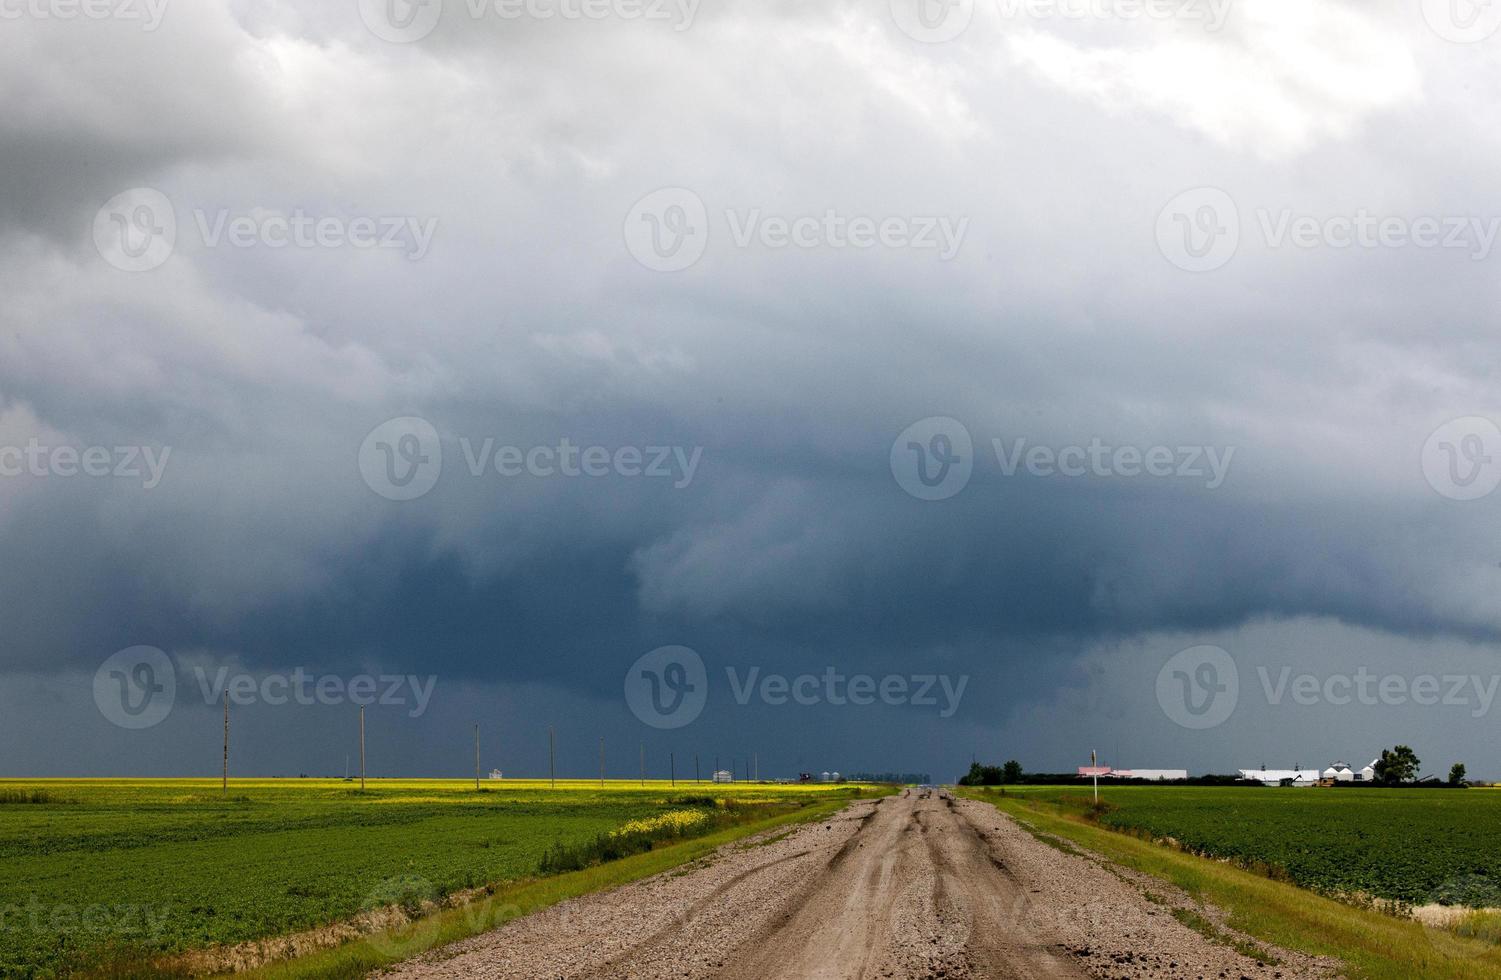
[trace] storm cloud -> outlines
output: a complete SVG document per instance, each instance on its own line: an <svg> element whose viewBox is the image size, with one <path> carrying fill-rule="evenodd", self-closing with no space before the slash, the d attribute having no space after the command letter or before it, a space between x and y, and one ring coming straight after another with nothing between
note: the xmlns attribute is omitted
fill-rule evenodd
<svg viewBox="0 0 1501 980"><path fill-rule="evenodd" d="M1493 662L1501 637L1498 496L1463 499L1424 470L1435 431L1453 419L1501 418L1495 386L1497 278L1484 231L1498 215L1495 44L1447 40L1418 5L1230 3L1219 26L1196 17L1048 16L1048 5L975 3L967 29L944 42L908 35L889 3L702 3L691 16L544 17L450 0L424 37L387 41L354 3L221 0L168 5L159 25L23 15L0 26L0 447L92 448L171 449L158 484L45 463L0 478L0 646L10 771L188 772L203 764L169 729L127 734L129 750L55 735L75 722L100 727L89 685L103 659L137 643L251 672L391 670L440 678L432 710L386 747L394 771L439 772L474 714L495 710L527 734L511 768L538 765L535 732L557 718L592 716L616 738L649 737L620 698L626 668L666 643L697 649L721 688L726 667L975 677L956 715L738 705L719 688L683 742L759 747L767 766L952 771L972 754L1022 753L1039 769L1081 763L1077 718L1112 718L1144 758L1108 762L1215 769L1251 765L1223 744L1180 738L1150 696L1163 660L1182 647L1215 642L1250 664L1268 635L1323 672L1398 648L1415 664L1462 649ZM947 499L919 499L893 474L893 444L914 422L951 418L970 436L968 483ZM171 256L147 271L122 270L97 243L101 207L137 187L168 200L177 228ZM371 467L371 432L404 417L431 425L443 467L426 494L394 500ZM633 251L632 209L665 187L703 214L656 213L660 232L703 234L701 258L662 272ZM245 757L263 771L336 766L337 757L284 762L342 720L292 711ZM1201 232L1203 187L1232 201L1239 245L1216 267L1192 272L1172 236ZM1112 454L1077 475L997 457L1018 440L1053 453L1099 445ZM1459 752L1485 723L1437 712L1419 716L1432 742ZM1410 737L1411 717L1374 713L1358 747L1309 747L1347 755ZM1178 472L1188 451L1225 461L1220 481ZM1236 734L1245 751L1295 751L1249 725ZM1171 474L1143 472L1155 446L1172 455ZM474 464L487 439L514 464ZM420 257L399 235L431 229ZM946 226L952 250L916 244ZM1471 772L1501 775L1475 752Z"/></svg>

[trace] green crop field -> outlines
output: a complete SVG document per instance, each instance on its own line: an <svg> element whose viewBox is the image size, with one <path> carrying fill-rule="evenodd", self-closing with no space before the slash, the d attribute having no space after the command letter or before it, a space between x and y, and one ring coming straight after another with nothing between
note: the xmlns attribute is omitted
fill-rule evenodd
<svg viewBox="0 0 1501 980"><path fill-rule="evenodd" d="M371 781L367 792L340 780L245 780L232 782L227 799L214 780L0 780L0 975L47 976L291 933L348 919L362 911L540 874L550 849L580 848L625 826L681 832L724 824L726 815L759 815L794 809L798 803L858 792L846 787L617 783L496 781L477 793L472 781Z"/></svg>
<svg viewBox="0 0 1501 980"><path fill-rule="evenodd" d="M1283 874L1299 885L1328 893L1367 896L1414 905L1432 903L1501 907L1501 793L1490 790L1326 789L1280 789L1255 787L1101 786L1101 797L1107 806L1097 819L1106 827L1175 841L1192 851ZM1065 787L1008 788L1008 794L1083 810L1090 802L1089 789Z"/></svg>

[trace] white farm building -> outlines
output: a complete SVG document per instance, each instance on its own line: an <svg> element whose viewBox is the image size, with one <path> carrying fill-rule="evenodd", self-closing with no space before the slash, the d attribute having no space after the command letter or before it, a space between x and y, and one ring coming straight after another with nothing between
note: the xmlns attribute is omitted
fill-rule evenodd
<svg viewBox="0 0 1501 980"><path fill-rule="evenodd" d="M1299 766L1291 770L1266 768L1237 770L1242 780L1259 782L1269 786L1289 786L1298 788L1343 783L1369 783L1375 780L1375 760L1370 764L1357 771L1345 762L1337 761L1321 771L1316 769L1303 770Z"/></svg>

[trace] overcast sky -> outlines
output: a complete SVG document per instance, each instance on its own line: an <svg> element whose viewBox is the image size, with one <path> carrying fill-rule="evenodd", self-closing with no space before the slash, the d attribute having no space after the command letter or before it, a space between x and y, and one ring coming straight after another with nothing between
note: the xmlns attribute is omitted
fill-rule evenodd
<svg viewBox="0 0 1501 980"><path fill-rule="evenodd" d="M1495 680L1501 669L1501 414L1498 369L1500 10L1424 2L809 2L574 0L128 0L0 0L0 773L13 774L216 774L222 682L231 685L236 773L340 772L355 743L359 677L385 675L367 712L372 774L464 775L480 722L485 768L545 774L550 724L564 771L593 774L602 736L613 774L633 774L640 742L654 771L757 755L762 776L831 769L928 771L950 780L975 756L1055 771L1086 763L1205 771L1369 761L1384 745L1411 743L1429 771L1501 778ZM276 703L299 676L326 680L323 693Z"/></svg>

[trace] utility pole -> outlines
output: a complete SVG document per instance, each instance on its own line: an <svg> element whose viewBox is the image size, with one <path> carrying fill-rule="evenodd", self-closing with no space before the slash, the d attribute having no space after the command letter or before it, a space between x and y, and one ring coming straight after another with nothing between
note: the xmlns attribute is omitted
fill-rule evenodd
<svg viewBox="0 0 1501 980"><path fill-rule="evenodd" d="M699 758L696 752L694 756L694 761L695 783L699 783L701 782L699 770Z"/></svg>
<svg viewBox="0 0 1501 980"><path fill-rule="evenodd" d="M224 695L224 731L223 752L222 795L227 796L228 757L229 743L229 703L227 689Z"/></svg>
<svg viewBox="0 0 1501 980"><path fill-rule="evenodd" d="M675 754L670 752L669 756L670 760L670 785L675 788Z"/></svg>
<svg viewBox="0 0 1501 980"><path fill-rule="evenodd" d="M361 790L364 791L366 787L366 762L365 739L365 708L361 704L359 715L359 734L361 769Z"/></svg>
<svg viewBox="0 0 1501 980"><path fill-rule="evenodd" d="M753 781L759 782L759 774L758 753L753 755Z"/></svg>
<svg viewBox="0 0 1501 980"><path fill-rule="evenodd" d="M556 785L555 768L555 731L553 726L549 726L549 770L550 786L555 789Z"/></svg>
<svg viewBox="0 0 1501 980"><path fill-rule="evenodd" d="M480 752L479 725L475 723L474 730L475 756L475 784L477 793L480 789Z"/></svg>
<svg viewBox="0 0 1501 980"><path fill-rule="evenodd" d="M645 780L644 744L644 743L643 741L640 745L640 776L641 784L644 788Z"/></svg>
<svg viewBox="0 0 1501 980"><path fill-rule="evenodd" d="M603 788L605 784L605 740L603 736L600 739L600 751L599 755L600 763L600 784Z"/></svg>

